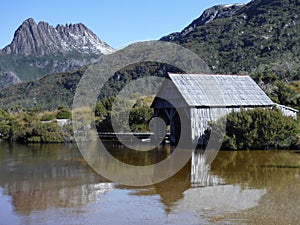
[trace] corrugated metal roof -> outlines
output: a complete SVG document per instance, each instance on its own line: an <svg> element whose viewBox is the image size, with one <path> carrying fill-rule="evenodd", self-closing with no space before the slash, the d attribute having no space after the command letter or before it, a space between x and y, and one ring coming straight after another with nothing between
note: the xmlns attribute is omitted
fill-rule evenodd
<svg viewBox="0 0 300 225"><path fill-rule="evenodd" d="M219 75L197 74L175 74L169 73L170 78L186 102L190 106L264 106L275 105L272 101L256 83L250 76L240 75Z"/></svg>

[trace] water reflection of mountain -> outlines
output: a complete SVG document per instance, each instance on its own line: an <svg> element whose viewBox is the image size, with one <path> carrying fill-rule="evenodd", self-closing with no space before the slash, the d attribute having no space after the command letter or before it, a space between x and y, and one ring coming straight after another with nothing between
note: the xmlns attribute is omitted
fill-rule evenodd
<svg viewBox="0 0 300 225"><path fill-rule="evenodd" d="M261 197L266 194L266 189L244 189L239 185L224 185L220 186L211 186L199 188L192 188L187 190L183 193L184 197L175 203L172 209L173 213L178 211L182 212L199 213L203 215L211 216L216 215L223 215L226 213L232 213L251 208L257 206Z"/></svg>
<svg viewBox="0 0 300 225"><path fill-rule="evenodd" d="M286 195L284 190L288 192L288 187L291 186L299 185L300 171L299 167L300 163L300 157L291 151L244 151L240 152L230 151L221 151L211 165L205 165L205 160L202 153L194 153L191 161L178 173L169 179L153 186L150 192L143 189L134 193L138 195L155 194L161 195L161 202L165 204L168 212L184 211L205 213L207 211L219 213L224 212L228 213L242 210L246 210L257 206L263 196L267 195L266 199L271 198L277 198L282 190L281 195ZM269 201L268 206L274 209L279 207L272 205L277 203L275 200L271 206Z"/></svg>
<svg viewBox="0 0 300 225"><path fill-rule="evenodd" d="M0 154L1 163L0 166L0 184L4 189L6 194L8 194L12 197L12 201L16 211L20 213L28 214L33 211L45 209L52 207L70 207L79 206L96 200L100 194L113 189L115 185L108 183L105 179L94 173L90 169L85 163L74 145L34 145L28 146L16 145L10 146L2 143Z"/></svg>
<svg viewBox="0 0 300 225"><path fill-rule="evenodd" d="M247 224L299 224L300 218L299 210L300 200L300 156L293 151L254 151L232 152L220 152L218 156L213 163L211 168L214 173L215 174L222 177L226 182L236 185L241 185L243 189L266 189L266 194L260 201L258 206L247 210L242 211L233 215L227 217L235 220L239 218L247 218L248 220Z"/></svg>
<svg viewBox="0 0 300 225"><path fill-rule="evenodd" d="M300 155L289 151L251 151L233 152L221 151L210 166L205 165L205 158L197 151L192 158L182 169L169 179L155 185L139 188L122 186L109 183L89 168L74 145L48 145L28 146L16 145L10 146L0 142L0 186L3 187L5 194L11 195L11 200L16 212L22 214L29 214L35 211L52 208L79 207L103 198L102 194L113 189L130 189L130 191L121 192L141 196L153 196L163 204L168 215L188 212L199 216L234 212L234 216L241 212L246 214L229 217L235 219L247 217L258 218L262 211L267 219L263 221L258 221L258 224L265 224L265 221L286 220L292 223L300 217L291 215L298 211L296 206L300 204L299 194L300 186ZM112 149L114 155L123 161L138 165L147 164L162 160L171 154L172 150L168 149L138 154L134 152L126 151L120 146ZM117 169L110 165L106 165L112 170ZM265 209L273 209L269 211Z"/></svg>
<svg viewBox="0 0 300 225"><path fill-rule="evenodd" d="M298 182L299 180L295 174L300 174L300 156L292 151L278 151L272 150L270 151L221 151L211 165L211 171L216 175L223 178L226 183L235 184L240 184L243 186L250 188L258 188L279 189Z"/></svg>

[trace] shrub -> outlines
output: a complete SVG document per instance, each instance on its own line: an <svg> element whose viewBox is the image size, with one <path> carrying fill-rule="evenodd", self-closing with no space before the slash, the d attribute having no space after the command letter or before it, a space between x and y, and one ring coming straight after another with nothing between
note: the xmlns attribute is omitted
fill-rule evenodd
<svg viewBox="0 0 300 225"><path fill-rule="evenodd" d="M56 143L71 140L72 130L69 128L60 128L56 122L52 122L44 123L40 121L40 118L44 116L46 117L52 114L51 113L47 113L41 116L36 113L31 111L23 112L15 114L9 114L8 112L0 110L0 138L10 141L16 141L24 143ZM52 115L56 115L53 112Z"/></svg>
<svg viewBox="0 0 300 225"><path fill-rule="evenodd" d="M56 115L57 120L58 119L70 119L72 118L72 114L71 111L65 108L60 108Z"/></svg>
<svg viewBox="0 0 300 225"><path fill-rule="evenodd" d="M129 117L129 124L132 131L147 131L148 129L148 124L154 114L153 109L149 108L145 106L141 106L143 107L133 108L131 111Z"/></svg>
<svg viewBox="0 0 300 225"><path fill-rule="evenodd" d="M286 149L296 145L299 133L297 126L297 121L290 117L285 117L279 109L266 109L258 108L251 110L241 110L241 112L232 112L227 115L226 134L223 140L223 148L228 149L277 149ZM221 118L220 120L211 123L213 130L218 130L217 128L221 126L222 122L220 121L226 118Z"/></svg>

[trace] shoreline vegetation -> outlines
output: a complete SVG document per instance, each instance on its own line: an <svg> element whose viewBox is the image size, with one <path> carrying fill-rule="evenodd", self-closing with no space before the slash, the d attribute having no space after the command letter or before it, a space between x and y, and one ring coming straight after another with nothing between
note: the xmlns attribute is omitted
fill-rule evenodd
<svg viewBox="0 0 300 225"><path fill-rule="evenodd" d="M17 108L9 110L0 110L0 139L2 139L10 142L29 143L57 143L72 142L74 141L71 121L71 112L68 108L60 107L54 111L45 111L43 112L37 109L29 109Z"/></svg>
<svg viewBox="0 0 300 225"><path fill-rule="evenodd" d="M243 110L239 113L235 112L228 114L226 118L223 118L210 124L213 132L218 132L223 120L226 119L226 134L223 140L222 149L234 150L275 149L300 149L300 122L290 117L284 116L280 110L272 109L262 109L259 108L251 110ZM75 142L73 135L72 118L72 114L70 109L64 107L60 107L54 111L42 111L38 109L26 109L17 107L9 110L4 110L0 109L0 139L11 142L28 143L62 143ZM132 132L147 132L149 122L153 116L153 110L149 107L154 97L140 97L133 100L127 100L121 99L122 105L121 109L112 113L112 105L117 99L114 97L108 97L97 102L94 109L95 113L95 124L98 132L114 132L110 122L112 117L119 118L121 122L126 109L130 109L129 118L129 125Z"/></svg>

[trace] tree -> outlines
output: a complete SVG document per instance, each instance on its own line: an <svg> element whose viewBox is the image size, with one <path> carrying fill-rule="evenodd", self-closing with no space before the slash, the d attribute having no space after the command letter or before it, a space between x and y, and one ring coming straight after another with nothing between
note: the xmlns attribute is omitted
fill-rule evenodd
<svg viewBox="0 0 300 225"><path fill-rule="evenodd" d="M132 131L147 131L148 129L148 124L154 114L153 109L150 108L146 106L142 106L142 107L133 108L130 112L129 119L129 124Z"/></svg>
<svg viewBox="0 0 300 225"><path fill-rule="evenodd" d="M103 99L95 105L95 115L100 118L96 121L96 127L99 132L114 132L112 125L112 119L117 126L118 132L127 131L129 121L129 126L131 131L148 131L148 124L150 120L153 116L153 109L150 109L142 99L138 99L135 104L131 104L131 101L127 99L121 99L114 97L109 97L111 98ZM113 110L111 109L114 104Z"/></svg>

